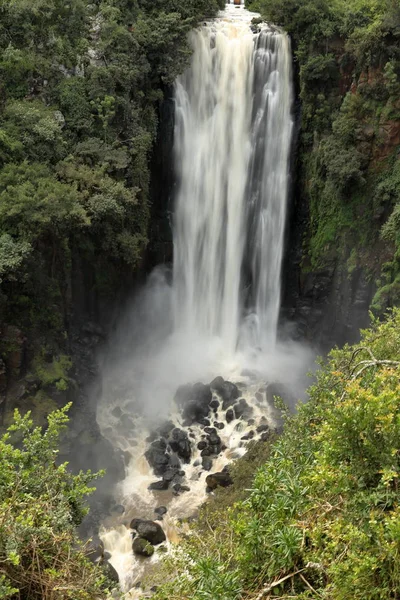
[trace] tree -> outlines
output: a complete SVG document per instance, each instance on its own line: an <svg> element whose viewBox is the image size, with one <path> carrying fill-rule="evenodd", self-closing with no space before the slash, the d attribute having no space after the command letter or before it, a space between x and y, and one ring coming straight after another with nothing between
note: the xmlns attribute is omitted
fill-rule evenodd
<svg viewBox="0 0 400 600"><path fill-rule="evenodd" d="M34 427L29 413L22 417L16 410L14 423L0 440L0 599L17 598L21 600L87 600L104 597L103 589L105 578L100 568L90 563L85 556L83 544L76 537L76 528L81 522L88 510L85 504L85 497L95 489L88 486L89 482L100 475L89 472L72 475L65 464L56 465L60 432L66 427L68 406L49 415L47 428L44 432L38 427Z"/></svg>

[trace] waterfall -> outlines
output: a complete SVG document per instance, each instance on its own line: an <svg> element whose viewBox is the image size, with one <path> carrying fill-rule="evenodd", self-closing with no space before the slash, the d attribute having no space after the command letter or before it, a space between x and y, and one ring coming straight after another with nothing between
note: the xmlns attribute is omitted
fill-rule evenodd
<svg viewBox="0 0 400 600"><path fill-rule="evenodd" d="M168 510L161 524L167 534L166 551L186 533L180 526L180 519L191 516L207 497L207 474L220 471L245 453L251 440L263 440L280 422L272 397L281 389L290 405L305 387L304 375L310 368L310 353L289 340L276 342L280 299L280 280L287 197L289 157L292 127L291 58L289 40L285 34L266 25L251 24L255 15L232 3L216 20L191 33L193 56L189 69L175 83L176 124L174 154L177 179L174 221L174 268L172 289L166 272L156 268L114 335L114 351L106 359L97 414L100 430L120 452L126 463L126 476L115 491L115 503L99 534L110 557L110 563L117 569L123 590L131 590L126 598L144 597L138 583L156 568L163 552L157 552L149 559L138 558L132 551L132 530L126 526L134 518L155 519L155 507L166 506ZM190 444L190 460L176 454L177 444L170 438L172 425ZM160 441L162 469L154 473L146 454L156 440ZM214 384L223 377L224 390L235 390L227 400ZM219 440L203 450L210 429ZM187 414L179 398L189 390ZM207 407L199 396L199 390L206 390Z"/></svg>
<svg viewBox="0 0 400 600"><path fill-rule="evenodd" d="M280 302L280 279L287 198L289 158L292 129L291 51L288 35L264 25L255 34L250 27L252 15L242 8L228 5L223 17L212 22L193 32L190 40L194 52L190 68L177 81L175 87L175 162L178 180L174 225L174 296L175 326L193 334L220 338L227 352L234 352L241 344L264 349L275 345Z"/></svg>

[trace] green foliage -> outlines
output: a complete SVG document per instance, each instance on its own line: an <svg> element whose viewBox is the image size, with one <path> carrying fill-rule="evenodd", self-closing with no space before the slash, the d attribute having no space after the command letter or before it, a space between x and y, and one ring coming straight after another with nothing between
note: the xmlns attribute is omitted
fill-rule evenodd
<svg viewBox="0 0 400 600"><path fill-rule="evenodd" d="M246 498L230 506L222 505L212 518L215 508L211 507L211 519L202 518L181 549L167 566L174 565L176 578L159 589L156 595L159 600L220 597L229 600L258 597L307 599L323 598L369 600L397 597L400 592L400 516L399 497L400 461L400 309L395 309L384 324L373 319L372 328L363 332L360 344L333 350L316 375L316 380L309 390L309 403L299 406L297 415L288 418L282 435L272 446L266 462L257 472Z"/></svg>
<svg viewBox="0 0 400 600"><path fill-rule="evenodd" d="M251 6L268 19L282 26L291 34L300 80L301 115L300 166L303 184L302 193L310 208L309 226L305 235L303 268L322 269L336 265L340 271L354 249L357 259L356 269L362 267L367 278L380 282L372 307L380 311L399 302L398 289L398 245L393 243L396 228L397 176L398 151L396 129L400 117L398 100L400 89L400 6L397 0L288 0L256 0ZM383 265L390 255L391 275L383 273Z"/></svg>
<svg viewBox="0 0 400 600"><path fill-rule="evenodd" d="M87 485L99 474L81 472L75 476L69 473L66 464L56 465L60 432L66 427L68 406L49 415L46 432L34 427L29 413L22 417L16 410L13 423L0 441L0 598L18 598L22 600L79 599L104 598L102 590L105 580L100 570L86 559L82 545L77 538L75 531L87 511L84 500L87 494L94 490Z"/></svg>
<svg viewBox="0 0 400 600"><path fill-rule="evenodd" d="M39 377L41 383L44 387L56 384L60 392L68 388L68 372L72 366L72 362L70 357L65 355L61 355L52 358L51 362L46 362L43 356L36 358L33 365L35 374Z"/></svg>
<svg viewBox="0 0 400 600"><path fill-rule="evenodd" d="M150 161L157 130L157 110L165 88L186 66L190 53L186 34L206 15L211 16L225 3L221 0L170 0L166 2L107 0L91 3L80 0L4 0L0 5L0 291L2 321L21 327L30 338L43 337L59 343L59 353L67 351L62 333L69 330L69 322L76 306L90 305L92 313L99 305L105 305L134 277L134 271L143 261L148 242ZM79 279L81 289L77 301L75 283Z"/></svg>

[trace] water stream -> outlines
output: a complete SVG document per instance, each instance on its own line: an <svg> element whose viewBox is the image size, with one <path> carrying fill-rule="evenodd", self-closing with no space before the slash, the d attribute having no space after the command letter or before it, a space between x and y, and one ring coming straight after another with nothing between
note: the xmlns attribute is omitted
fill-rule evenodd
<svg viewBox="0 0 400 600"><path fill-rule="evenodd" d="M161 504L169 508L162 524L167 534L166 549L180 540L179 518L191 516L207 496L205 479L208 474L196 445L206 438L203 422L186 424L173 399L178 385L200 381L207 383L218 374L235 382L249 408L245 414L228 419L219 394L212 395L219 403L208 416L221 438L221 450L212 457L212 472L220 471L227 464L245 453L249 439L260 439L267 423L273 429L277 418L268 383L289 381L297 392L305 364L298 365L297 350L292 346L282 347L276 339L280 304L280 281L289 173L289 159L292 129L291 105L292 101L290 41L284 33L266 25L252 25L253 14L232 3L217 18L191 33L190 40L193 50L191 66L177 81L175 87L175 134L174 155L177 183L174 223L174 257L172 286L157 270L132 310L133 320L121 324L119 355L104 368L103 394L99 402L98 419L102 431L123 454L126 462L126 477L115 492L115 502L125 507L122 515L113 514L103 524L101 535L106 550L111 553L110 563L117 569L123 589L133 598L141 594L134 587L163 554L157 551L150 559L140 559L132 553L132 534L128 524L133 517L154 519L154 508ZM188 434L192 449L191 461L181 465L181 479L189 491L174 494L170 489L154 493L147 488L156 478L144 455L149 443L148 436L162 419L168 418Z"/></svg>

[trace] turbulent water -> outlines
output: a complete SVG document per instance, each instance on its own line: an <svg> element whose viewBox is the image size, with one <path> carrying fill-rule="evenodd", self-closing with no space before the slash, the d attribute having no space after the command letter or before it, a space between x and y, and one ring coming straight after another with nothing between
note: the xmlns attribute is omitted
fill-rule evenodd
<svg viewBox="0 0 400 600"><path fill-rule="evenodd" d="M178 385L200 381L207 383L217 374L236 382L248 413L229 417L221 395L212 392L217 406L206 416L220 436L220 447L211 455L212 472L219 471L232 460L244 454L249 439L261 439L266 427L274 428L276 416L270 384L284 382L296 398L304 385L302 378L308 358L294 345L277 343L277 327L280 303L280 280L289 174L288 170L292 128L291 107L291 60L289 39L285 34L266 25L252 26L253 14L231 3L218 18L191 33L193 52L191 67L177 80L175 88L176 117L174 155L177 178L177 189L174 219L174 258L172 287L157 269L121 324L103 371L103 391L98 410L98 419L102 432L123 454L126 465L126 477L115 492L115 502L124 508L117 508L103 524L101 536L112 565L117 569L122 586L132 599L142 592L131 590L161 557L157 551L150 560L137 558L132 552L132 534L128 523L133 516L154 519L154 508L161 503L169 508L162 524L167 534L167 549L180 538L179 518L189 516L206 498L206 471L197 445L208 437L201 419L187 426L173 399ZM157 426L156 420L168 417L189 436L192 450L190 462L181 461L179 479L190 491L174 494L171 489L153 493L147 488L156 478L144 455L149 443L147 437Z"/></svg>
<svg viewBox="0 0 400 600"><path fill-rule="evenodd" d="M265 27L255 34L249 28L250 13L230 6L225 16L192 33L191 38L194 54L191 67L176 83L175 161L179 180L174 229L174 258L175 318L177 327L181 327L195 338L200 333L221 338L228 352L243 344L264 348L275 344L280 300L280 278L288 183L288 167L292 128L291 109L291 57L288 36Z"/></svg>

